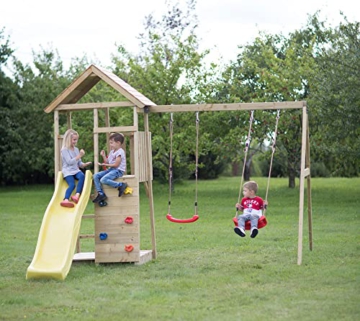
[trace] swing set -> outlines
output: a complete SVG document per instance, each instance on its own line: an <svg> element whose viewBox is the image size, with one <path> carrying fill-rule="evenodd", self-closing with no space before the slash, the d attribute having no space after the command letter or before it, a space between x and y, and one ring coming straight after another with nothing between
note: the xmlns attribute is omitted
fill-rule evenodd
<svg viewBox="0 0 360 321"><path fill-rule="evenodd" d="M272 110L277 111L276 121L274 133L271 144L272 151L271 155L265 199L267 201L268 196L273 159L276 148L276 143L277 131L280 114L280 110L291 109L302 109L302 121L301 125L302 129L301 139L302 143L301 153L300 176L299 215L298 238L298 255L297 264L301 266L302 258L303 230L303 223L304 219L303 214L304 210L305 186L305 178L307 182L307 203L309 236L309 249L312 250L312 213L311 190L310 161L310 149L307 108L305 100L295 102L250 103L214 104L178 105L159 105L146 107L143 113L171 113L170 120L170 139L169 172L169 191L168 212L166 216L169 221L176 223L191 223L195 222L199 219L197 194L198 192L198 154L199 132L199 111L235 111L240 110L247 111L251 111L250 123L247 140L245 144L245 150L244 160L238 199L240 203L242 188L242 182L244 174L247 155L248 150L250 146L254 110ZM195 160L195 212L192 217L183 219L173 217L171 214L171 202L173 171L172 165L173 149L173 112L196 112L196 137ZM258 223L258 228L265 227L268 223L265 215L266 211L266 206ZM237 226L237 209L233 222ZM249 230L249 225L245 227Z"/></svg>

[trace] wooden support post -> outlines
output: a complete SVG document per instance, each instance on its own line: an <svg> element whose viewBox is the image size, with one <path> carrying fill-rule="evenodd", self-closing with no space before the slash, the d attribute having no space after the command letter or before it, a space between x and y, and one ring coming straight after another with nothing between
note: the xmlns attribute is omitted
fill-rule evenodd
<svg viewBox="0 0 360 321"><path fill-rule="evenodd" d="M98 173L99 152L99 144L98 135L100 135L96 132L94 132L94 172L95 174ZM94 109L94 128L98 128L98 109Z"/></svg>
<svg viewBox="0 0 360 321"><path fill-rule="evenodd" d="M303 221L304 199L304 190L305 168L305 157L306 153L307 133L307 115L306 104L302 110L302 137L301 160L300 177L300 181L299 210L299 215L298 238L298 253L297 264L301 266L302 260L302 255L303 233Z"/></svg>
<svg viewBox="0 0 360 321"><path fill-rule="evenodd" d="M54 154L55 160L54 158L55 172L55 177L54 184L57 180L57 175L60 169L60 163L59 161L60 157L59 138L59 112L55 110L54 113Z"/></svg>
<svg viewBox="0 0 360 321"><path fill-rule="evenodd" d="M308 218L309 238L309 248L312 252L313 243L312 222L312 207L311 186L311 180L310 159L310 147L309 134L308 117L307 119L307 128L306 132L307 132L306 153L306 160L305 165L308 170L309 168L309 173L307 177L307 193L308 213Z"/></svg>
<svg viewBox="0 0 360 321"><path fill-rule="evenodd" d="M144 120L145 138L146 150L148 155L147 158L147 170L148 180L147 180L149 199L150 215L150 219L152 238L152 255L153 259L156 259L157 255L156 245L155 230L155 224L154 209L153 196L152 181L151 177L152 169L152 165L150 161L152 159L150 154L151 152L150 145L149 147L150 142L149 135L149 116L147 112L145 112L144 115Z"/></svg>

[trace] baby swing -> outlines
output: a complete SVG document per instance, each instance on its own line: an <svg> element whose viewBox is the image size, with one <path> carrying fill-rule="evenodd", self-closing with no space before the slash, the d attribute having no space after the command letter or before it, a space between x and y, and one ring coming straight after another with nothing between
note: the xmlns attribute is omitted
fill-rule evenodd
<svg viewBox="0 0 360 321"><path fill-rule="evenodd" d="M169 123L170 131L170 144L169 167L169 194L168 209L168 213L166 216L169 221L176 223L191 223L197 221L199 217L198 213L197 204L197 194L198 188L197 190L198 176L198 154L199 132L199 112L196 112L196 141L195 164L195 204L194 202L195 209L195 213L192 218L184 219L180 219L174 218L171 214L171 206L172 184L173 170L172 165L172 161L173 139L173 113L171 113L170 118L170 125Z"/></svg>
<svg viewBox="0 0 360 321"><path fill-rule="evenodd" d="M237 203L240 203L241 199L243 183L243 180L245 169L247 155L251 140L251 136L252 126L254 118L254 109L251 113L249 123L250 123L249 128L247 139L245 143L244 156L243 166L240 184L238 199ZM280 116L280 110L277 110L276 122L275 127L274 136L272 142L272 151L268 176L266 192L265 201L267 201L270 182L271 173L273 161L276 145L276 141L278 124ZM267 220L265 215L266 209L266 204L265 206L262 215L259 219L258 224L258 229L265 227L267 224ZM233 219L235 226L238 226L238 210L236 207L236 213ZM245 221L245 230L251 230L251 225L250 221Z"/></svg>

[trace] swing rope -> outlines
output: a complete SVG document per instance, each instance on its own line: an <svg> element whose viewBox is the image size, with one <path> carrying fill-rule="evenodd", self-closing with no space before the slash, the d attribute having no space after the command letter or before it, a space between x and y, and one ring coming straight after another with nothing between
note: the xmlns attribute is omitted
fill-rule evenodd
<svg viewBox="0 0 360 321"><path fill-rule="evenodd" d="M173 113L171 113L170 118L169 124L170 138L170 144L169 163L169 189L168 208L168 213L172 213L170 211L171 206L172 184L173 173L172 164L172 158L173 140Z"/></svg>
<svg viewBox="0 0 360 321"><path fill-rule="evenodd" d="M269 172L268 175L267 186L266 191L265 200L266 202L268 198L268 194L270 183L271 174L272 168L274 155L276 148L276 142L278 126L279 121L280 117L280 110L281 109L277 110L276 122L273 140L272 143L272 152L270 162ZM263 215L265 216L267 205L265 205L264 208Z"/></svg>
<svg viewBox="0 0 360 321"><path fill-rule="evenodd" d="M251 136L252 126L254 118L254 110L252 110L251 113L249 121L249 128L247 138L245 143L244 154L244 158L242 172L239 191L237 204L238 203L240 203L241 199L242 190L243 180L244 175L245 171L247 156L251 141ZM237 218L238 214L238 210L236 207L236 211L235 218Z"/></svg>
<svg viewBox="0 0 360 321"><path fill-rule="evenodd" d="M169 193L168 210L167 219L172 222L177 223L191 223L197 221L199 217L198 212L198 155L199 133L199 112L196 112L196 141L195 164L195 200L194 204L195 208L195 213L192 218L186 219L179 219L172 217L171 212L171 206L172 184L173 173L172 162L173 136L173 113L171 113L170 120L170 153L169 158L170 156L169 165Z"/></svg>

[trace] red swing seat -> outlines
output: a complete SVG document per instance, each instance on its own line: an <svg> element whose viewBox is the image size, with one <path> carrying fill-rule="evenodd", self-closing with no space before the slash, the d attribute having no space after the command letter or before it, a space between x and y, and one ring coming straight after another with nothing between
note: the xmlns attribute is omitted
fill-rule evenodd
<svg viewBox="0 0 360 321"><path fill-rule="evenodd" d="M172 216L171 214L167 214L167 216L166 216L169 221L176 223L191 223L197 221L199 217L199 215L195 214L192 218L186 219L177 219L173 217Z"/></svg>
<svg viewBox="0 0 360 321"><path fill-rule="evenodd" d="M259 229L265 227L267 224L267 220L265 216L263 214L259 219L258 223L258 227ZM245 230L251 230L251 223L250 221L246 221L245 224ZM235 216L233 219L235 226L238 226L238 220Z"/></svg>

